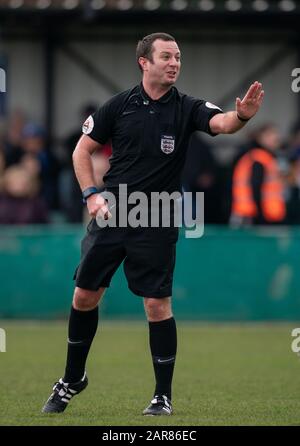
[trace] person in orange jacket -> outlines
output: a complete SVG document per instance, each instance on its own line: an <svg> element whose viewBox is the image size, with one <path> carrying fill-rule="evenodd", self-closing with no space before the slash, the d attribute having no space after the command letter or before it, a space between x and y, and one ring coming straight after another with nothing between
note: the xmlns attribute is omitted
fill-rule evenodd
<svg viewBox="0 0 300 446"><path fill-rule="evenodd" d="M272 124L266 124L257 131L256 145L240 157L235 166L233 171L232 188L232 202L230 222L233 226L239 226L257 224L276 224L284 222L286 215L286 206L284 198L284 182L280 173L279 164L276 156L276 152L280 146L280 136L276 127Z"/></svg>

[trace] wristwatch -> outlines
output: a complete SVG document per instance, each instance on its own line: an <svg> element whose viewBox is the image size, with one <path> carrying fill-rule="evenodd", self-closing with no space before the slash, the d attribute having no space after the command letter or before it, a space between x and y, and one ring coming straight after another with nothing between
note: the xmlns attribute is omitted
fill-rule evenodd
<svg viewBox="0 0 300 446"><path fill-rule="evenodd" d="M82 191L83 203L86 204L87 200L91 195L96 194L99 192L98 188L94 187L89 187Z"/></svg>
<svg viewBox="0 0 300 446"><path fill-rule="evenodd" d="M240 117L238 113L237 112L237 117L240 121L245 122L249 121L251 118L244 118Z"/></svg>

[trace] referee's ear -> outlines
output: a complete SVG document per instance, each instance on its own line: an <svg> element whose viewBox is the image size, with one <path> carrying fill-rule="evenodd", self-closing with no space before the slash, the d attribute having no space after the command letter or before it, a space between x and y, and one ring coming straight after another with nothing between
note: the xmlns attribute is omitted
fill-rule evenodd
<svg viewBox="0 0 300 446"><path fill-rule="evenodd" d="M147 68L147 64L148 60L144 57L141 56L140 58L139 56L138 63L142 72L147 71L148 71Z"/></svg>

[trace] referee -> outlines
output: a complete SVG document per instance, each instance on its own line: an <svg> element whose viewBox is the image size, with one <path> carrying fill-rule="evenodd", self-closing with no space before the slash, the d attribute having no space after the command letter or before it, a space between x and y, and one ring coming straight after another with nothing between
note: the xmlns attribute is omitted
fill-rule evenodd
<svg viewBox="0 0 300 446"><path fill-rule="evenodd" d="M63 412L73 396L84 390L88 383L85 367L87 356L98 325L98 304L118 267L124 260L124 269L129 288L137 295L142 297L149 326L149 339L156 384L150 405L143 411L143 415L171 415L173 411L171 400L171 387L177 347L176 325L171 306L172 285L178 227L99 227L96 220L101 214L105 220L112 216L107 202L96 187L97 182L93 175L91 155L111 138L113 150L109 170L104 178L105 189L118 197L119 184L126 184L128 193L139 191L149 195L153 192L173 192L181 190L180 180L190 136L195 131L202 131L211 135L234 133L243 127L247 121L255 115L261 105L264 94L261 83L253 82L243 99L237 98L235 111L224 112L212 103L180 93L174 86L180 72L181 54L175 39L166 33L155 33L145 37L138 43L136 53L138 66L142 73L142 80L140 84L115 96L106 103L83 124L83 133L75 149L73 156L74 169L90 215L92 219L87 228L87 234L83 240L81 261L75 273L76 284L69 321L67 362L64 376L53 386L53 391L42 410L48 413Z"/></svg>

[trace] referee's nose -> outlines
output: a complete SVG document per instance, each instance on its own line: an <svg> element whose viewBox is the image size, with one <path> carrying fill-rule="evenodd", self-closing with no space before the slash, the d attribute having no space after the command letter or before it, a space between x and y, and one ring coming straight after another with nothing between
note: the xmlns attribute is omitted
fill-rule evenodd
<svg viewBox="0 0 300 446"><path fill-rule="evenodd" d="M169 65L170 67L174 67L175 69L175 67L179 68L180 66L180 61L177 60L175 56L173 56L169 61Z"/></svg>

